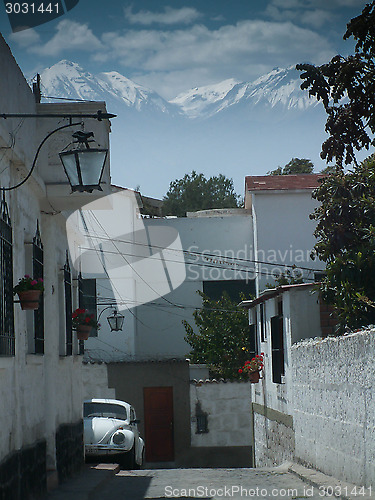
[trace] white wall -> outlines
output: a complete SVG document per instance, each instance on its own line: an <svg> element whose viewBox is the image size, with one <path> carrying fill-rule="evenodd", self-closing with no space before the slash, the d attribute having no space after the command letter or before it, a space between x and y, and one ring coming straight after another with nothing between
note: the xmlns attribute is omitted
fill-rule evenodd
<svg viewBox="0 0 375 500"><path fill-rule="evenodd" d="M310 220L309 216L319 204L312 199L310 190L291 190L281 192L275 191L267 191L253 192L251 198L254 223L254 251L255 259L275 263L271 266L259 263L257 267L259 279L257 294L264 290L267 283L273 283L272 273L286 270L279 264L294 265L316 269L323 269L322 265L318 260L312 261L309 255L316 242L314 235L315 222ZM304 272L305 278L314 278L313 273Z"/></svg>
<svg viewBox="0 0 375 500"><path fill-rule="evenodd" d="M252 219L249 211L235 210L222 216L216 211L204 212L198 216L182 218L158 219L145 219L145 226L149 228L159 227L163 230L169 228L175 230L179 234L185 255L185 263L181 264L181 272L186 273L183 283L177 288L172 290L165 296L137 308L136 356L142 357L169 357L173 356L182 357L189 353L191 347L183 340L186 333L182 323L184 319L195 326L192 314L195 308L201 307L202 300L196 292L203 289L203 281L220 280L252 280L254 276L252 271L254 267L248 263L237 267L232 265L235 259L251 259ZM171 253L165 253L167 263L176 259ZM211 255L224 255L228 259L217 259ZM204 254L204 256L193 253Z"/></svg>
<svg viewBox="0 0 375 500"><path fill-rule="evenodd" d="M375 484L375 406L373 392L375 373L375 330L369 330L342 337L305 341L293 346L291 351L293 370L293 414L295 434L295 455L297 459L311 465L327 474L355 484L370 486Z"/></svg>
<svg viewBox="0 0 375 500"><path fill-rule="evenodd" d="M277 314L277 297L264 301L266 341L259 344L261 352L264 352L264 369L260 383L253 385L254 417L255 457L257 466L266 466L279 465L283 462L293 458L294 448L294 440L292 406L292 392L294 384L291 353L292 346L295 341L304 338L314 337L321 334L320 323L318 294L313 286L292 288L281 293L282 299L283 315L285 375L281 384L274 383L272 377L272 353L271 330L271 318ZM260 322L259 305L258 310L258 337L260 342ZM250 313L250 321L254 322L254 308Z"/></svg>
<svg viewBox="0 0 375 500"><path fill-rule="evenodd" d="M65 263L68 246L65 223L65 214L56 209L46 195L46 187L42 173L49 171L48 155L45 150L39 159L37 169L24 185L6 194L13 230L13 281L15 285L25 273L30 271L31 262L30 245L35 234L38 220L44 251L44 272L45 290L44 294L45 338L44 354L34 354L31 348L33 334L33 311L22 311L18 303L14 303L15 335L15 356L0 356L0 396L2 403L0 411L0 461L12 452L33 444L40 439L47 440L47 467L52 470L56 467L55 444L55 432L61 424L78 424L82 417L82 357L78 355L78 341L74 336L74 352L72 356L65 356L65 318L62 269ZM58 126L57 121L49 119L41 128L39 120L14 118L0 121L0 145L3 149L0 156L0 186L14 185L21 180L30 169L36 149L44 135L44 126L50 131ZM0 110L5 113L37 113L33 95L2 37L0 35ZM77 306L77 281L74 281L74 302Z"/></svg>
<svg viewBox="0 0 375 500"><path fill-rule="evenodd" d="M252 446L252 438L250 383L233 382L208 382L204 383L192 383L190 387L191 429L191 447L246 446ZM208 433L200 434L196 434L196 405L199 401L201 410L207 414L208 418Z"/></svg>
<svg viewBox="0 0 375 500"><path fill-rule="evenodd" d="M108 388L108 376L107 365L104 363L84 363L82 368L83 382L83 394L82 399L84 400L96 398L116 399L116 392L114 388Z"/></svg>

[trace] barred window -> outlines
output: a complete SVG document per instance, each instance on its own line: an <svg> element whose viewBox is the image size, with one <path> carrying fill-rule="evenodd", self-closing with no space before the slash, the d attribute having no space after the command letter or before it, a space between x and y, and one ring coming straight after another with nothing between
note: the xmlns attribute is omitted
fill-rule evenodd
<svg viewBox="0 0 375 500"><path fill-rule="evenodd" d="M78 281L79 303L79 307L88 310L89 313L94 314L96 319L97 311L96 284L96 279L83 279L81 274L79 274ZM84 354L84 341L79 341L80 349L78 354ZM93 328L90 333L90 337L97 336L97 329Z"/></svg>
<svg viewBox="0 0 375 500"><path fill-rule="evenodd" d="M37 220L37 226L35 235L32 244L32 270L34 278L44 278L43 261L44 257L43 252L43 246L39 229L39 223ZM39 309L34 311L34 349L36 354L44 354L44 308L43 293L40 302Z"/></svg>
<svg viewBox="0 0 375 500"><path fill-rule="evenodd" d="M3 190L0 206L0 309L0 355L5 356L15 356L14 308L13 307L13 264L12 241L12 227L7 204L5 200L5 194Z"/></svg>
<svg viewBox="0 0 375 500"><path fill-rule="evenodd" d="M65 332L66 354L67 356L72 355L73 351L72 330L72 284L71 271L69 262L68 251L66 254L66 261L64 267L64 285L65 307Z"/></svg>

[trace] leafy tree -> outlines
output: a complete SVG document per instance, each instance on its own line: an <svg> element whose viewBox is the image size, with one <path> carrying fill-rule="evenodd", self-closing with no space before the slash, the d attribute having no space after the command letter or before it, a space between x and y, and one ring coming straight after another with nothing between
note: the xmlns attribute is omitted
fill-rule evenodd
<svg viewBox="0 0 375 500"><path fill-rule="evenodd" d="M318 222L315 233L318 240L315 250L320 259L327 263L327 274L322 284L323 297L336 307L341 326L356 327L375 322L375 281L373 277L375 269L375 159L374 154L358 166L356 152L374 145L375 121L375 0L363 9L362 13L348 23L344 39L353 37L356 42L354 54L345 58L337 55L329 63L319 66L301 64L296 67L301 71L302 89L308 89L310 95L322 101L327 114L326 129L329 136L322 146L321 157L328 162L335 161L336 166L332 167L313 195L321 204L310 217ZM343 166L354 163L353 169L345 174Z"/></svg>
<svg viewBox="0 0 375 500"><path fill-rule="evenodd" d="M276 169L272 171L268 172L268 175L281 175L302 174L309 174L313 172L314 166L312 162L308 159L303 158L303 159L296 158L292 158L292 160L282 168L280 166Z"/></svg>
<svg viewBox="0 0 375 500"><path fill-rule="evenodd" d="M318 240L315 249L316 253L321 260L327 263L326 270L326 276L322 283L323 297L330 303L334 304L342 327L348 326L353 328L375 322L375 160L375 154L356 167L347 173L340 169L325 178L318 189L314 192L313 197L321 203L310 217L318 222L314 233Z"/></svg>
<svg viewBox="0 0 375 500"><path fill-rule="evenodd" d="M182 179L178 179L170 183L169 189L163 199L163 215L175 215L181 217L186 216L186 212L191 211L219 208L235 208L240 206L240 198L234 191L233 180L227 178L221 174L206 179L203 174L198 174L195 170L190 174L186 174Z"/></svg>
<svg viewBox="0 0 375 500"><path fill-rule="evenodd" d="M302 271L294 264L290 269L286 269L284 272L280 273L278 277L275 278L275 283L266 283L266 288L272 288L279 287L285 285L301 284L304 283Z"/></svg>
<svg viewBox="0 0 375 500"><path fill-rule="evenodd" d="M255 354L251 352L251 339L247 311L229 298L225 291L219 301L213 300L201 292L197 291L203 300L203 307L193 313L194 319L198 332L185 320L183 322L186 332L185 340L189 343L192 349L189 355L192 362L197 363L206 363L209 367L212 374L219 377L234 379L240 379L238 369Z"/></svg>
<svg viewBox="0 0 375 500"><path fill-rule="evenodd" d="M302 71L301 77L304 81L301 85L301 89L308 89L310 95L322 101L327 114L326 131L329 135L328 139L322 145L321 157L328 162L335 161L339 167L345 164L356 163L356 151L374 146L375 120L375 66L374 62L375 50L375 0L365 7L360 15L349 22L343 40L353 37L356 42L354 54L347 57L337 55L329 62L320 66L316 66L309 64L298 64L296 69Z"/></svg>

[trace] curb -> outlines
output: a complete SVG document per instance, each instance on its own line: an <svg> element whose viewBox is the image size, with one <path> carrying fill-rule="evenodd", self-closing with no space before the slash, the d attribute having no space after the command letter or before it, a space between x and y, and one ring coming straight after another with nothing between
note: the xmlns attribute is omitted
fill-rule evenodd
<svg viewBox="0 0 375 500"><path fill-rule="evenodd" d="M85 465L81 473L76 477L74 477L59 485L57 489L53 490L44 497L45 500L89 500L95 491L100 488L116 474L121 468L115 464L98 464L96 465Z"/></svg>
<svg viewBox="0 0 375 500"><path fill-rule="evenodd" d="M374 499L375 497L372 493L371 487L369 488L363 487L339 480L334 477L296 463L288 463L288 472L292 473L308 484L318 489L322 497L327 496L333 498L338 498L344 500ZM327 494L323 496L323 492L327 492Z"/></svg>

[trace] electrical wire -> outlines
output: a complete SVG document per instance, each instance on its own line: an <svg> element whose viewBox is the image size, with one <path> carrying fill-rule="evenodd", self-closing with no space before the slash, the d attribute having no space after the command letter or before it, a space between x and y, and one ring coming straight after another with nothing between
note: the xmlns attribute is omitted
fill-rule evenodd
<svg viewBox="0 0 375 500"><path fill-rule="evenodd" d="M289 268L293 268L298 267L298 269L317 272L324 272L324 270L301 266L297 266L297 264L288 264L276 262L272 262L254 259L246 259L238 257L232 257L220 254L220 255L204 252L199 252L188 250L183 250L175 248L166 248L161 246L136 242L137 241L126 240L115 238L109 237L108 233L104 230L108 237L98 236L100 235L94 235L98 240L102 240L111 242L124 243L141 246L148 248L179 253L183 252L182 253L194 256L207 257L211 257L217 259L221 259L245 262L259 264L263 264L276 267L274 266Z"/></svg>

